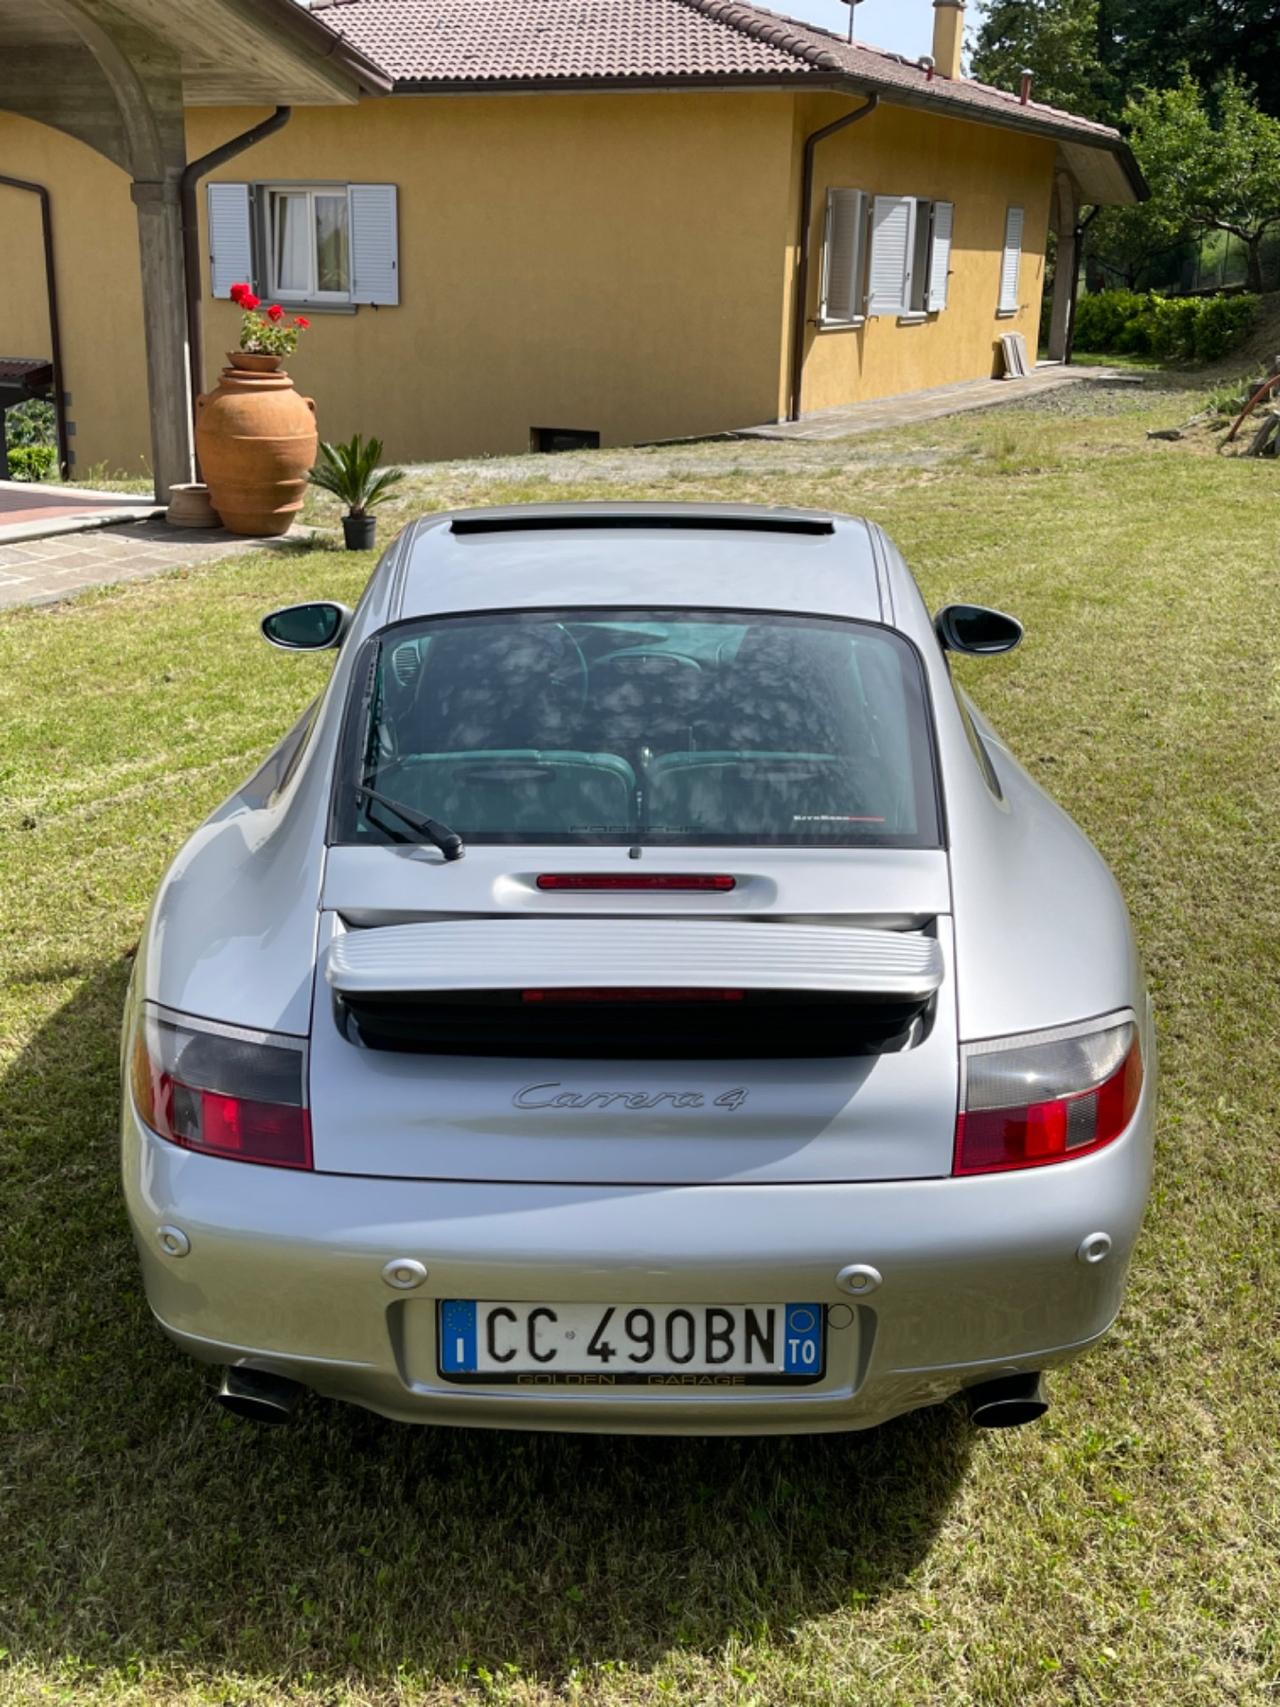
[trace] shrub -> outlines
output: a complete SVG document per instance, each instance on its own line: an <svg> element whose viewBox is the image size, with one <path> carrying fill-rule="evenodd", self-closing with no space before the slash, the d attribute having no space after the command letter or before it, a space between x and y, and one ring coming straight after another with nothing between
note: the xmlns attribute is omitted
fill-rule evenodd
<svg viewBox="0 0 1280 1707"><path fill-rule="evenodd" d="M56 446L56 428L54 407L51 402L40 399L32 399L9 408L5 416L5 431L9 447L31 445Z"/></svg>
<svg viewBox="0 0 1280 1707"><path fill-rule="evenodd" d="M1077 306L1075 325L1075 343L1083 349L1101 351L1119 351L1121 333L1137 315L1145 299L1136 293L1124 290L1110 290L1080 296Z"/></svg>
<svg viewBox="0 0 1280 1707"><path fill-rule="evenodd" d="M1196 331L1196 357L1204 361L1218 361L1244 342L1257 316L1258 298L1251 295L1202 300Z"/></svg>
<svg viewBox="0 0 1280 1707"><path fill-rule="evenodd" d="M1115 289L1081 297L1077 310L1075 341L1081 349L1152 355L1158 359L1209 362L1218 361L1243 342L1255 319L1258 300L1255 296L1196 298L1189 297L1169 298L1155 292L1139 293Z"/></svg>
<svg viewBox="0 0 1280 1707"><path fill-rule="evenodd" d="M55 473L56 453L52 446L35 444L12 446L7 453L10 478L17 481L43 481Z"/></svg>

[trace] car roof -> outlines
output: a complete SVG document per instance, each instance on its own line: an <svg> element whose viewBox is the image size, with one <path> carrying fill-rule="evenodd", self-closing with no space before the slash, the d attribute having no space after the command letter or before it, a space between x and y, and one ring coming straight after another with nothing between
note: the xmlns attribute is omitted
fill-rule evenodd
<svg viewBox="0 0 1280 1707"><path fill-rule="evenodd" d="M809 613L881 622L889 620L881 536L865 520L819 511L758 506L630 502L518 506L454 512L426 517L406 530L399 553L387 564L397 582L388 601L390 620L475 611L556 607L718 608Z"/></svg>

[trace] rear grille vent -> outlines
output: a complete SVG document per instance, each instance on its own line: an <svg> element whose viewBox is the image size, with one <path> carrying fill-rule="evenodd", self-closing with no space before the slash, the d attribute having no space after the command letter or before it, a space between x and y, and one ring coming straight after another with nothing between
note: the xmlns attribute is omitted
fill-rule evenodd
<svg viewBox="0 0 1280 1707"><path fill-rule="evenodd" d="M901 997L852 1000L846 995L786 991L746 990L725 1001L723 992L683 993L679 1002L573 999L575 992L564 992L553 1002L527 1000L525 991L334 993L336 1023L349 1042L374 1050L419 1054L549 1059L690 1060L841 1058L899 1050L919 1040L934 999Z"/></svg>

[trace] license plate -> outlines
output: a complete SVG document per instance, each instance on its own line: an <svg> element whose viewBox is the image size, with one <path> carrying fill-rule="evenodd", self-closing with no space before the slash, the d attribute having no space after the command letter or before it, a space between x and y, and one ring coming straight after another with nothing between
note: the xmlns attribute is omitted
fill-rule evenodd
<svg viewBox="0 0 1280 1707"><path fill-rule="evenodd" d="M439 1372L446 1380L575 1385L798 1384L820 1380L824 1371L824 1308L818 1304L674 1305L537 1304L522 1302L442 1300L439 1305Z"/></svg>

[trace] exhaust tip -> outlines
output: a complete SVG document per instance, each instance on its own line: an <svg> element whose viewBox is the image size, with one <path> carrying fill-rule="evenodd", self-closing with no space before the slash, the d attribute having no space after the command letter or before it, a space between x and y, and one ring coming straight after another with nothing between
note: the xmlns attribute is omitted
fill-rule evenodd
<svg viewBox="0 0 1280 1707"><path fill-rule="evenodd" d="M970 1418L975 1427L990 1429L1020 1427L1038 1420L1048 1411L1049 1403L1043 1377L1038 1373L1000 1378L969 1389L966 1394Z"/></svg>
<svg viewBox="0 0 1280 1707"><path fill-rule="evenodd" d="M241 1367L228 1367L223 1373L215 1401L225 1410L244 1419L269 1426L278 1426L289 1422L302 1389L298 1383L288 1378L259 1370Z"/></svg>

